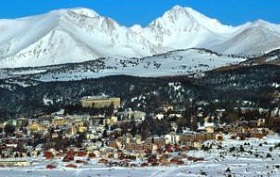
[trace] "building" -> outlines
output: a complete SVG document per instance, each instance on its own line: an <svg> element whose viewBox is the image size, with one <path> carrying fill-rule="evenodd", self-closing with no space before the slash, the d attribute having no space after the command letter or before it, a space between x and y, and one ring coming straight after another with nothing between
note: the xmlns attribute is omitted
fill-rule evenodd
<svg viewBox="0 0 280 177"><path fill-rule="evenodd" d="M177 144L179 141L179 137L176 133L176 132L173 131L168 134L166 136L165 134L166 144Z"/></svg>
<svg viewBox="0 0 280 177"><path fill-rule="evenodd" d="M0 167L20 167L29 166L31 165L30 162L23 160L1 160L0 163Z"/></svg>
<svg viewBox="0 0 280 177"><path fill-rule="evenodd" d="M81 101L82 107L95 108L103 108L108 107L113 104L114 108L116 109L120 107L120 98L116 97L112 97L96 96L86 96L88 97L84 97L79 101Z"/></svg>
<svg viewBox="0 0 280 177"><path fill-rule="evenodd" d="M27 127L30 132L41 132L47 129L45 128L47 127L45 127L39 123L38 122L34 122L29 125L27 126L29 127Z"/></svg>
<svg viewBox="0 0 280 177"><path fill-rule="evenodd" d="M66 118L65 117L61 117L55 116L57 117L54 117L52 121L52 125L59 126L67 125L68 123Z"/></svg>

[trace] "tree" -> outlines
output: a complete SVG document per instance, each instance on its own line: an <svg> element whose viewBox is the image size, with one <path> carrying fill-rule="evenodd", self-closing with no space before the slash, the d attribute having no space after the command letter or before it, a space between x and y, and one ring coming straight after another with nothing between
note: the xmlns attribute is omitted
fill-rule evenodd
<svg viewBox="0 0 280 177"><path fill-rule="evenodd" d="M240 152L244 152L244 149L242 145L240 145L239 150Z"/></svg>
<svg viewBox="0 0 280 177"><path fill-rule="evenodd" d="M235 147L231 147L229 150L229 152L231 152L235 151Z"/></svg>
<svg viewBox="0 0 280 177"><path fill-rule="evenodd" d="M8 135L12 135L14 132L15 131L15 127L11 125L7 124L6 124L4 128L5 133Z"/></svg>
<svg viewBox="0 0 280 177"><path fill-rule="evenodd" d="M86 137L86 133L82 132L84 133L78 133L78 136L76 140L76 146L81 147L83 142L84 139L85 141Z"/></svg>
<svg viewBox="0 0 280 177"><path fill-rule="evenodd" d="M273 156L269 153L267 153L266 158L271 158Z"/></svg>
<svg viewBox="0 0 280 177"><path fill-rule="evenodd" d="M204 118L203 117L200 121L200 126L203 126L205 122Z"/></svg>
<svg viewBox="0 0 280 177"><path fill-rule="evenodd" d="M107 113L108 115L112 115L114 112L115 106L113 102L112 102L108 108L107 109Z"/></svg>
<svg viewBox="0 0 280 177"><path fill-rule="evenodd" d="M107 134L107 130L105 129L102 134L103 139L104 138L107 138L108 136Z"/></svg>
<svg viewBox="0 0 280 177"><path fill-rule="evenodd" d="M207 121L209 122L207 123L212 123L213 121L213 120L212 116L210 116Z"/></svg>
<svg viewBox="0 0 280 177"><path fill-rule="evenodd" d="M228 167L225 172L230 173L231 171L229 167Z"/></svg>
<svg viewBox="0 0 280 177"><path fill-rule="evenodd" d="M132 136L135 136L137 133L137 128L136 123L137 122L133 121L131 123L131 132Z"/></svg>
<svg viewBox="0 0 280 177"><path fill-rule="evenodd" d="M16 151L18 152L22 152L21 153L26 151L26 150L23 143L18 143L17 148L16 146Z"/></svg>

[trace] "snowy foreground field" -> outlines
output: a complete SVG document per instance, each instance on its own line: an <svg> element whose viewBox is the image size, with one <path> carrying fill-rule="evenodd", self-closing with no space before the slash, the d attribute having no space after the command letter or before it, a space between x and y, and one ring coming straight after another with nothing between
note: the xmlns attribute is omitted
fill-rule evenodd
<svg viewBox="0 0 280 177"><path fill-rule="evenodd" d="M241 176L248 177L269 176L280 177L280 147L279 149L280 137L276 136L270 136L260 140L259 139L235 140L226 139L222 144L222 148L220 149L213 147L207 151L190 151L186 154L189 155L199 157L203 157L206 161L198 162L191 162L186 160L184 165L164 167L163 166L155 167L131 167L127 168L121 167L108 167L97 163L97 160L92 160L86 165L81 166L76 169L66 168L64 162L54 161L59 164L57 169L46 169L46 164L50 163L50 161L44 160L38 160L37 162L33 162L31 167L4 168L0 168L0 177L79 177L129 177L185 177L208 176L216 177L219 176L237 177ZM243 146L242 150L240 150L240 146ZM208 144L213 142L207 142Z"/></svg>
<svg viewBox="0 0 280 177"><path fill-rule="evenodd" d="M139 177L185 177L208 176L216 177L219 176L241 176L248 177L267 176L271 176L280 177L280 170L275 168L276 161L263 161L259 160L237 159L230 160L221 162L208 162L202 163L183 166L173 167L154 167L132 168L113 167L111 168L95 168L65 169L54 169L52 170L36 168L6 168L0 170L0 176L3 177L96 177ZM226 170L229 166L232 172L227 172Z"/></svg>

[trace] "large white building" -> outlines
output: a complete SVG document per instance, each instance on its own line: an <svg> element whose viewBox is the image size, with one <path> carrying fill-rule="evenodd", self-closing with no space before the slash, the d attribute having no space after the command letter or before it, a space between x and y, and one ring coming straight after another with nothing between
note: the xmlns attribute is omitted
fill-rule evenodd
<svg viewBox="0 0 280 177"><path fill-rule="evenodd" d="M121 102L120 98L116 97L97 96L86 96L81 99L81 103L83 107L94 108L101 108L108 107L113 104L114 108L116 109L120 107L120 102Z"/></svg>

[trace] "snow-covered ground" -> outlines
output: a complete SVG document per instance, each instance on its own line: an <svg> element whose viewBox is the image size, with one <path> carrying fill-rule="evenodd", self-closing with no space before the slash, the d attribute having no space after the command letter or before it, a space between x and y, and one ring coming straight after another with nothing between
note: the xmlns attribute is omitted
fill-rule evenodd
<svg viewBox="0 0 280 177"><path fill-rule="evenodd" d="M212 177L227 176L243 177L270 176L276 177L280 176L280 148L275 146L280 143L280 139L277 135L273 135L260 139L236 140L226 139L222 142L220 150L213 145L212 149L208 151L190 151L186 154L190 156L203 157L205 161L197 162L193 162L185 160L185 164L178 166L171 166L167 167L163 166L153 167L107 167L97 163L97 159L92 159L85 165L80 165L77 169L66 168L65 166L66 162L61 162L61 160L47 161L49 160L37 160L37 162L33 162L31 167L0 168L0 176L3 177L60 177L64 176L79 177L93 177L97 176L104 177L181 177L212 176ZM50 163L51 161L58 165L56 169L46 169L46 165ZM236 150L231 152L229 150L233 147L239 149L241 144L245 151ZM208 141L204 144L210 144L214 142ZM267 157L268 152L272 157Z"/></svg>
<svg viewBox="0 0 280 177"><path fill-rule="evenodd" d="M187 75L200 74L207 71L224 66L230 66L228 65L239 63L245 60L245 58L235 56L221 55L207 50L199 49L189 49L187 50L182 50L170 52L150 57L138 58L113 58L111 57L94 60L88 62L62 65L31 68L22 68L6 70L0 70L0 78L8 78L25 77L40 81L62 81L77 80L93 78L98 78L106 76L121 75L126 75L142 77L155 77L170 76Z"/></svg>
<svg viewBox="0 0 280 177"><path fill-rule="evenodd" d="M232 176L239 176L254 177L263 175L264 176L273 176L278 177L280 174L280 169L275 167L279 165L279 161L266 160L248 159L243 159L241 158L237 159L230 159L223 161L213 161L196 163L182 166L160 167L135 167L131 168L119 167L92 167L72 169L70 168L47 169L43 167L23 168L0 168L0 177L11 177L9 176L17 177L60 177L64 176L79 177L93 177L97 176L110 177L157 177L183 177L190 176L188 177L203 176L211 176L213 177L224 176L227 174L232 174ZM230 172L226 172L229 167Z"/></svg>
<svg viewBox="0 0 280 177"><path fill-rule="evenodd" d="M145 77L157 77L166 76L187 75L199 73L211 70L220 67L238 63L245 60L244 58L236 57L232 57L225 55L221 55L221 56L204 51L200 50L192 49L172 52L156 56L138 59L132 58L126 58L128 59L120 58L107 58L103 60L105 65L103 68L98 68L93 72L89 70L85 72L80 70L72 71L70 75L68 72L51 75L42 76L39 80L46 81L54 80L53 78L57 78L55 80L75 80L83 78L97 78L106 76L119 75L127 75Z"/></svg>

